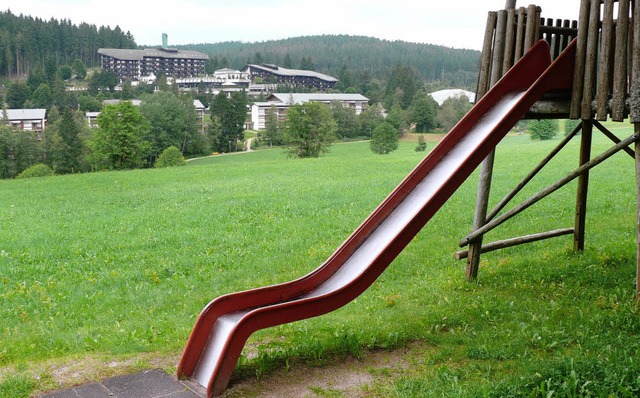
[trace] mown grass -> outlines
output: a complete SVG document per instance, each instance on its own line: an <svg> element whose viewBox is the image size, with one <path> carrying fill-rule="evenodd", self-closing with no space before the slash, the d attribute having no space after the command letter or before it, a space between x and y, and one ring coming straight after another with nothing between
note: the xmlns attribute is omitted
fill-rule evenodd
<svg viewBox="0 0 640 398"><path fill-rule="evenodd" d="M388 156L371 155L367 143L336 145L327 157L293 161L277 150L201 159L181 168L89 174L0 182L0 341L1 393L7 396L27 396L32 391L52 387L51 377L38 365L51 360L60 363L86 355L123 356L144 352L163 354L180 352L198 313L208 301L224 293L276 283L298 277L317 267L352 231L424 155L414 151L415 143L402 143L400 149ZM570 236L484 255L477 283L464 281L464 263L452 259L459 240L470 230L475 202L476 175L468 180L373 286L351 304L326 316L271 328L254 334L240 362L238 377L260 376L277 367L290 367L300 362L319 367L341 356L361 357L370 349L396 348L420 340L430 348L409 355L410 368L374 372L374 381L366 393L372 396L547 396L551 390L559 396L598 396L609 389L616 396L635 395L640 387L638 358L640 322L635 295L635 191L633 159L620 153L591 173L586 252L573 254ZM489 240L572 226L575 201L575 182L488 235ZM527 136L511 136L499 145L493 191L496 202L558 142L531 142ZM577 140L517 198L524 198L557 179L577 165ZM596 135L595 150L610 146L606 139Z"/></svg>

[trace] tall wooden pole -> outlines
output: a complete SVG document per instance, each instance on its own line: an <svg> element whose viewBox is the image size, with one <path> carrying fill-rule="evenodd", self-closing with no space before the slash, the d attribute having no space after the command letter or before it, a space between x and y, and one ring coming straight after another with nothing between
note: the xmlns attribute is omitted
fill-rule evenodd
<svg viewBox="0 0 640 398"><path fill-rule="evenodd" d="M589 179L589 171L579 176L576 202L574 234L574 251L584 251L587 200ZM590 161L591 153L593 124L592 120L582 120L582 126L579 167Z"/></svg>
<svg viewBox="0 0 640 398"><path fill-rule="evenodd" d="M637 251L637 256L636 291L637 297L640 297L640 142L636 140L635 149L636 182L637 213L636 235ZM640 123L636 123L634 125L634 129L636 136L640 135Z"/></svg>
<svg viewBox="0 0 640 398"><path fill-rule="evenodd" d="M473 227L474 230L483 226L486 220L495 155L495 151L492 151L483 162L481 167ZM495 85L504 73L504 62L507 25L507 10L502 10L497 12L497 19L493 50L493 59L491 73L490 86ZM473 279L477 278L479 266L482 243L482 237L481 237L469 245L469 252L467 260L467 266L466 275L467 279ZM515 9L515 1L511 0L507 0L506 8L511 9Z"/></svg>
<svg viewBox="0 0 640 398"><path fill-rule="evenodd" d="M640 135L640 0L635 0L633 11L633 53L631 71L631 122L634 123L634 130L636 135ZM636 283L637 293L640 297L640 142L636 141L636 160L637 206L638 215L637 222L637 268Z"/></svg>

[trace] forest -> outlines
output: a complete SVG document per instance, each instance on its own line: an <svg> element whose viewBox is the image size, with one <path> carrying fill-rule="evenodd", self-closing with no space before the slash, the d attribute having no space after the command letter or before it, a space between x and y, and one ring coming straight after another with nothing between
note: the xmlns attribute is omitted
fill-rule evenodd
<svg viewBox="0 0 640 398"><path fill-rule="evenodd" d="M46 62L51 60L55 61L56 66L67 65L78 59L89 67L98 66L100 58L97 53L98 48L104 47L113 48L137 48L135 40L129 32L123 32L119 26L112 28L103 26L99 27L85 23L78 25L73 24L70 20L64 20L51 19L47 21L37 18L21 15L15 15L8 10L0 13L0 44L0 76L10 79L26 76L32 66L38 64L44 68Z"/></svg>
<svg viewBox="0 0 640 398"><path fill-rule="evenodd" d="M386 80L399 64L407 66L416 71L416 75L425 82L475 90L480 51L457 49L436 45L383 40L370 37L342 35L319 35L251 43L233 42L183 45L178 48L195 50L208 54L210 58L208 72L222 67L241 68L246 64L272 63L286 68L313 69L339 78L346 87L358 85L372 79Z"/></svg>

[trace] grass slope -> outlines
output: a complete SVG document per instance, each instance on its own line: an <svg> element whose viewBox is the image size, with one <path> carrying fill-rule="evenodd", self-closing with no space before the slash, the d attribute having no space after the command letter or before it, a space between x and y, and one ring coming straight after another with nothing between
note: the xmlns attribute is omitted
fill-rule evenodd
<svg viewBox="0 0 640 398"><path fill-rule="evenodd" d="M0 182L0 368L0 396L28 396L31 391L54 387L50 371L43 363L63 363L98 354L107 360L147 352L159 355L180 353L199 311L210 300L224 293L286 281L303 275L321 264L415 165L423 155L412 150L416 144L402 143L400 149L388 156L371 155L367 143L336 145L327 157L292 161L276 150L201 159L181 168L102 173ZM640 322L634 291L635 263L635 196L633 161L627 154L619 154L591 173L586 252L573 254L570 236L484 255L477 283L464 282L464 263L452 259L459 240L469 231L475 202L476 176L470 178L372 287L350 305L325 316L256 332L240 362L238 376L261 375L276 367L294 366L298 362L321 366L342 355L361 356L368 349L395 348L419 339L430 348L413 355L410 369L377 372L366 396L547 396L550 390L561 396L600 395L604 390L631 397L640 389L638 357ZM489 240L572 226L575 198L574 183L490 234ZM508 137L498 150L493 191L495 200L510 189L558 142L532 142L525 136ZM524 198L564 175L577 164L577 140L518 197ZM610 143L598 135L594 147L604 150Z"/></svg>

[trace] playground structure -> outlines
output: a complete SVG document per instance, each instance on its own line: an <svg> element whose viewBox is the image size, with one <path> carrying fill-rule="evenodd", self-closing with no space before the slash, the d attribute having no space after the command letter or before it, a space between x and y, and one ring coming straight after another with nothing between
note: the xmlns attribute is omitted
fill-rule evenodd
<svg viewBox="0 0 640 398"><path fill-rule="evenodd" d="M178 377L189 378L206 387L208 396L217 396L225 390L247 339L257 330L324 314L348 304L370 286L477 167L482 164L473 232L460 243L469 246L468 251L456 253L459 258L468 257L467 277L477 277L480 253L522 243L574 233L575 250L582 250L584 246L588 170L623 149L634 157L639 175L638 137L640 122L640 1L582 0L579 22L542 20L538 6L515 9L515 1L509 0L505 10L489 13L478 86L477 104L463 118L322 265L308 275L287 283L225 295L214 300L205 307L197 320L178 366ZM487 212L495 147L519 120L526 118L569 118L582 119L581 124L492 211ZM575 227L528 236L482 246L483 235L503 222L575 178L579 178ZM529 180L581 130L580 167L560 181L511 210L497 215ZM610 117L617 122L629 117L635 125L635 134L620 141L597 121ZM614 146L591 160L591 139L594 126L614 141ZM635 152L628 148L633 142L637 145Z"/></svg>
<svg viewBox="0 0 640 398"><path fill-rule="evenodd" d="M489 212L488 207L494 159L493 151L482 164L472 232L459 243L469 248L456 253L456 259L467 258L467 279L477 278L481 253L564 235L573 235L574 250L583 251L585 242L587 199L589 180L589 170L619 151L624 151L636 160L636 172L640 181L640 157L637 150L638 141L630 137L623 141L599 123L609 118L618 123L627 119L634 124L634 137L640 133L640 2L636 0L581 0L579 21L545 19L540 17L541 9L533 5L516 10L515 1L507 1L505 10L489 12L476 98L482 97L538 38L550 43L552 60L575 38L577 40L573 84L570 91L546 96L532 106L525 118L534 119L548 118L581 120L576 129L564 138L550 154ZM574 227L529 235L483 245L483 237L488 232L576 178L578 182ZM578 168L557 182L504 213L499 214L524 186L579 133L581 141ZM591 146L594 127L610 139L615 146L591 159ZM640 295L640 280L636 279L636 289ZM635 151L629 148L630 143L636 143ZM637 266L640 276L640 259Z"/></svg>

